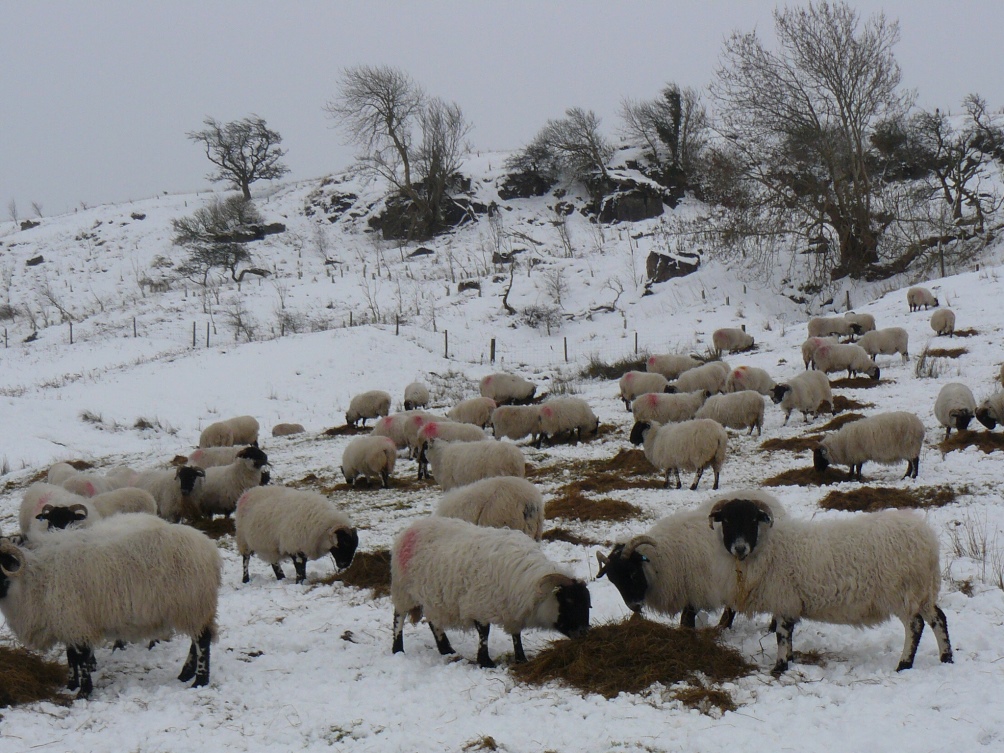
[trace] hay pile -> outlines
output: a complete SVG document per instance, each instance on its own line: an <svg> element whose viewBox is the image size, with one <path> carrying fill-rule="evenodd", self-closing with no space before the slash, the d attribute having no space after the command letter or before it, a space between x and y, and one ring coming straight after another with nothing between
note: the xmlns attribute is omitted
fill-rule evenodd
<svg viewBox="0 0 1004 753"><path fill-rule="evenodd" d="M874 408L874 403L863 402L848 398L842 395L833 395L833 405L834 413L837 414L852 410L856 411Z"/></svg>
<svg viewBox="0 0 1004 753"><path fill-rule="evenodd" d="M48 701L68 705L72 699L61 692L67 682L67 668L59 663L48 661L25 649L0 646L0 707L7 707L40 701Z"/></svg>
<svg viewBox="0 0 1004 753"><path fill-rule="evenodd" d="M997 451L1004 450L1004 434L978 430L957 432L939 444L939 448L943 454L955 450L960 450L972 447L976 447L987 454Z"/></svg>
<svg viewBox="0 0 1004 753"><path fill-rule="evenodd" d="M821 432L834 431L839 429L848 424L866 417L862 414L858 413L845 413L836 416L824 425L817 427L816 431Z"/></svg>
<svg viewBox="0 0 1004 753"><path fill-rule="evenodd" d="M591 499L584 496L574 483L562 489L559 494L547 502L545 509L545 518L550 519L560 518L587 522L592 521L616 522L637 518L642 514L642 510L636 506L625 501L607 497L596 499Z"/></svg>
<svg viewBox="0 0 1004 753"><path fill-rule="evenodd" d="M354 426L346 425L328 428L321 433L321 437L351 436L371 433L373 426L365 427L361 425Z"/></svg>
<svg viewBox="0 0 1004 753"><path fill-rule="evenodd" d="M957 496L956 490L947 485L936 486L901 488L862 486L851 491L831 491L818 503L822 509L858 512L870 512L890 508L924 509L945 506L954 502Z"/></svg>
<svg viewBox="0 0 1004 753"><path fill-rule="evenodd" d="M932 357L951 358L953 359L958 358L968 353L968 349L962 347L949 349L943 348L928 348L926 351L927 356Z"/></svg>
<svg viewBox="0 0 1004 753"><path fill-rule="evenodd" d="M554 527L543 532L542 536L542 540L547 541L560 541L580 546L597 546L604 543L582 536L562 527Z"/></svg>
<svg viewBox="0 0 1004 753"><path fill-rule="evenodd" d="M199 518L192 522L191 526L203 532L210 538L217 541L225 536L234 536L235 532L235 520L231 517L216 517L214 518Z"/></svg>
<svg viewBox="0 0 1004 753"><path fill-rule="evenodd" d="M883 379L875 380L869 377L845 377L831 382L831 387L837 389L841 388L848 389L868 389L877 387L883 385L894 383L894 380Z"/></svg>
<svg viewBox="0 0 1004 753"><path fill-rule="evenodd" d="M770 487L789 486L824 486L853 480L848 473L835 469L832 465L828 467L821 473L817 471L810 465L804 468L791 469L763 481L762 486Z"/></svg>
<svg viewBox="0 0 1004 753"><path fill-rule="evenodd" d="M373 552L356 552L351 565L344 570L320 580L320 582L328 584L338 581L346 585L361 589L371 589L374 597L386 596L390 594L391 572L391 556L389 550L378 550Z"/></svg>

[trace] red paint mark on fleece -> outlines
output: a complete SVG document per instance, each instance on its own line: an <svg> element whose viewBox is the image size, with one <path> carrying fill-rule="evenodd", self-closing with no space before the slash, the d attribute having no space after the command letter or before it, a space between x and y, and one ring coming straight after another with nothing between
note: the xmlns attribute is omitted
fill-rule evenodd
<svg viewBox="0 0 1004 753"><path fill-rule="evenodd" d="M249 492L245 492L245 493L241 495L236 504L237 511L240 512L244 506L249 496Z"/></svg>
<svg viewBox="0 0 1004 753"><path fill-rule="evenodd" d="M553 417L553 408L547 406L543 406L540 410L541 415L548 417L548 418Z"/></svg>
<svg viewBox="0 0 1004 753"><path fill-rule="evenodd" d="M651 407L655 407L657 402L658 398L656 393L648 393L644 396L643 396L646 401Z"/></svg>
<svg viewBox="0 0 1004 753"><path fill-rule="evenodd" d="M417 549L418 541L418 535L416 531L409 529L403 534L400 545L395 554L398 566L402 573L406 572L409 564Z"/></svg>
<svg viewBox="0 0 1004 753"><path fill-rule="evenodd" d="M85 483L85 490L86 496L91 497L95 496L96 491L93 483L89 481Z"/></svg>
<svg viewBox="0 0 1004 753"><path fill-rule="evenodd" d="M439 425L435 422L429 422L422 426L421 430L424 437L429 438L437 438L440 434Z"/></svg>
<svg viewBox="0 0 1004 753"><path fill-rule="evenodd" d="M656 356L652 356L647 359L647 365L650 367L654 365L656 361Z"/></svg>

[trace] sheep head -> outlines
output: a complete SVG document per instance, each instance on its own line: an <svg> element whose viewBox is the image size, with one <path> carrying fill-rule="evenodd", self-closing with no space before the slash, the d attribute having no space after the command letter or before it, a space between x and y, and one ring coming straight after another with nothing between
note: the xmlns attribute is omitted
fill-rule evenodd
<svg viewBox="0 0 1004 753"><path fill-rule="evenodd" d="M651 422L639 421L633 425L630 435L630 442L634 445L639 445L643 443L646 434L652 427Z"/></svg>
<svg viewBox="0 0 1004 753"><path fill-rule="evenodd" d="M777 384L771 391L771 399L774 404L780 404L787 393L791 391L790 385L784 384Z"/></svg>
<svg viewBox="0 0 1004 753"><path fill-rule="evenodd" d="M722 540L726 550L740 561L746 559L756 548L760 533L760 525L773 526L773 512L763 500L735 498L721 500L713 506L709 514L709 523L713 529L716 523L721 524Z"/></svg>
<svg viewBox="0 0 1004 753"><path fill-rule="evenodd" d="M591 601L588 589L584 582L561 573L552 573L542 577L536 586L539 603L537 611L539 617L548 612L547 625L569 637L579 637L588 630Z"/></svg>
<svg viewBox="0 0 1004 753"><path fill-rule="evenodd" d="M606 575L610 581L618 590L628 608L637 613L641 612L649 585L648 579L644 566L650 559L637 549L642 546L656 547L656 541L649 536L635 536L629 542L615 545L609 556L597 551L597 558L601 566L596 577L600 578Z"/></svg>
<svg viewBox="0 0 1004 753"><path fill-rule="evenodd" d="M963 408L951 410L949 416L953 421L956 429L960 431L966 430L974 417L974 415L970 410Z"/></svg>
<svg viewBox="0 0 1004 753"><path fill-rule="evenodd" d="M181 494L186 497L192 494L196 486L199 479L205 477L205 470L194 466L181 466L176 471L175 478L179 481Z"/></svg>
<svg viewBox="0 0 1004 753"><path fill-rule="evenodd" d="M25 560L24 553L8 539L4 538L0 541L0 599L5 598L12 578L20 576Z"/></svg>
<svg viewBox="0 0 1004 753"><path fill-rule="evenodd" d="M75 523L85 520L88 516L88 510L85 505L79 503L68 506L56 506L49 504L44 505L39 514L35 516L37 520L46 522L49 530L59 529L63 530Z"/></svg>
<svg viewBox="0 0 1004 753"><path fill-rule="evenodd" d="M821 444L813 448L813 465L815 470L820 473L824 472L830 463L829 449Z"/></svg>
<svg viewBox="0 0 1004 753"><path fill-rule="evenodd" d="M991 414L990 410L986 407L981 406L976 413L977 420L987 429L992 431L997 425L997 421Z"/></svg>
<svg viewBox="0 0 1004 753"><path fill-rule="evenodd" d="M349 567L352 561L353 557L358 545L358 534L356 529L339 528L333 531L329 540L336 542L334 546L330 548L330 552L334 558L336 565L340 570Z"/></svg>

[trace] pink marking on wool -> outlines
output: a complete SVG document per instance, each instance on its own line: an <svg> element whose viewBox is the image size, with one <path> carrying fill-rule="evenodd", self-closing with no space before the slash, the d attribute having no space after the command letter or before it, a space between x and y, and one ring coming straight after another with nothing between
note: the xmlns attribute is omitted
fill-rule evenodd
<svg viewBox="0 0 1004 753"><path fill-rule="evenodd" d="M553 408L547 406L543 406L540 410L541 414L548 417L553 417Z"/></svg>
<svg viewBox="0 0 1004 753"><path fill-rule="evenodd" d="M650 356L647 360L647 365L650 367L656 364L656 357L654 356Z"/></svg>
<svg viewBox="0 0 1004 753"><path fill-rule="evenodd" d="M84 488L86 496L91 497L95 496L96 491L94 486L92 482L87 481Z"/></svg>
<svg viewBox="0 0 1004 753"><path fill-rule="evenodd" d="M657 403L658 398L656 393L649 393L644 396L644 398L651 407L655 407Z"/></svg>
<svg viewBox="0 0 1004 753"><path fill-rule="evenodd" d="M35 511L36 514L40 512L45 505L48 504L52 496L51 491L46 493L42 494L36 504Z"/></svg>
<svg viewBox="0 0 1004 753"><path fill-rule="evenodd" d="M438 422L428 422L421 427L421 431L424 437L429 438L437 438L440 434L440 430Z"/></svg>
<svg viewBox="0 0 1004 753"><path fill-rule="evenodd" d="M246 492L240 496L236 504L237 511L240 511L245 505L248 499L249 493L250 492Z"/></svg>
<svg viewBox="0 0 1004 753"><path fill-rule="evenodd" d="M624 376L625 381L629 383L634 380L635 376L634 372L630 372L625 375Z"/></svg>
<svg viewBox="0 0 1004 753"><path fill-rule="evenodd" d="M487 386L491 384L493 380L493 376L489 376L484 378L483 382L485 386Z"/></svg>
<svg viewBox="0 0 1004 753"><path fill-rule="evenodd" d="M413 530L408 530L403 534L400 545L395 553L398 568L402 573L406 572L409 564L417 549L418 541L418 534Z"/></svg>
<svg viewBox="0 0 1004 753"><path fill-rule="evenodd" d="M737 379L742 379L745 372L745 367L738 367L734 372L734 377Z"/></svg>
<svg viewBox="0 0 1004 753"><path fill-rule="evenodd" d="M201 460L204 454L202 450L198 449L192 453L189 457L188 461L192 464Z"/></svg>

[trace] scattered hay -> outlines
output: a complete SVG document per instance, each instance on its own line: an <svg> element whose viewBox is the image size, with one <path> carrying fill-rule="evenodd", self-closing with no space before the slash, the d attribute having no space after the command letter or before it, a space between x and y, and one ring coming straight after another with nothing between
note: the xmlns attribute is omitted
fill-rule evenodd
<svg viewBox="0 0 1004 753"><path fill-rule="evenodd" d="M978 330L971 328L961 329L954 330L954 337L970 337L975 336L981 334Z"/></svg>
<svg viewBox="0 0 1004 753"><path fill-rule="evenodd" d="M352 426L346 425L328 428L321 433L321 437L350 436L364 434L369 434L372 430L372 426L367 427L361 426Z"/></svg>
<svg viewBox="0 0 1004 753"><path fill-rule="evenodd" d="M827 467L822 473L818 472L811 466L805 468L791 469L761 482L762 486L772 487L787 486L824 486L852 480L847 473L837 470L832 466Z"/></svg>
<svg viewBox="0 0 1004 753"><path fill-rule="evenodd" d="M607 363L601 360L598 355L594 354L589 357L587 365L579 372L579 377L591 379L618 379L628 371L646 371L648 354L633 358L625 358L612 363Z"/></svg>
<svg viewBox="0 0 1004 753"><path fill-rule="evenodd" d="M224 516L223 517L203 518L196 519L190 523L192 527L204 533L210 538L214 540L218 540L226 536L234 536L235 532L235 522L232 517Z"/></svg>
<svg viewBox="0 0 1004 753"><path fill-rule="evenodd" d="M492 736L483 736L483 737L470 741L462 747L462 751L480 751L484 750L491 751L498 751L498 744Z"/></svg>
<svg viewBox="0 0 1004 753"><path fill-rule="evenodd" d="M683 629L637 617L620 622L596 625L581 638L558 640L527 663L514 665L509 669L518 680L535 685L553 681L611 699L622 692L640 693L657 682L668 686L685 682L703 695L689 692L683 696L698 707L708 701L720 709L733 710L737 706L726 692L706 687L705 683L732 682L755 671L755 667L744 660L739 652L720 643L718 631Z"/></svg>
<svg viewBox="0 0 1004 753"><path fill-rule="evenodd" d="M372 552L363 552L357 551L350 566L344 570L322 578L318 581L325 584L331 584L336 581L358 589L371 589L374 597L386 596L390 594L391 573L391 555L389 550L379 550Z"/></svg>
<svg viewBox="0 0 1004 753"><path fill-rule="evenodd" d="M580 536L569 530L561 527L556 527L544 531L542 537L543 541L560 541L579 546L597 546L604 543Z"/></svg>
<svg viewBox="0 0 1004 753"><path fill-rule="evenodd" d="M922 487L900 488L863 486L851 491L831 491L818 504L823 509L856 512L870 512L890 508L925 509L935 507L943 507L956 501L957 493L950 485Z"/></svg>
<svg viewBox="0 0 1004 753"><path fill-rule="evenodd" d="M969 352L967 348L963 347L949 349L943 348L931 348L927 350L927 356L932 357L949 358L953 359L961 357Z"/></svg>
<svg viewBox="0 0 1004 753"><path fill-rule="evenodd" d="M62 692L67 680L67 668L60 663L48 661L25 649L0 646L0 707L8 707L41 701L47 701L68 706L73 700Z"/></svg>
<svg viewBox="0 0 1004 753"><path fill-rule="evenodd" d="M188 456L182 455L176 455L170 462L171 467L183 466L187 464L188 460Z"/></svg>
<svg viewBox="0 0 1004 753"><path fill-rule="evenodd" d="M798 453L813 449L818 443L822 435L814 434L799 436L787 438L774 438L763 441L760 447L761 451L770 452L780 450L788 451Z"/></svg>
<svg viewBox="0 0 1004 753"><path fill-rule="evenodd" d="M954 450L960 450L972 447L976 447L986 454L996 451L1004 451L1004 434L987 431L963 431L954 433L947 439L942 441L938 446L942 453L947 453Z"/></svg>
<svg viewBox="0 0 1004 753"><path fill-rule="evenodd" d="M548 501L545 508L545 518L550 519L558 518L585 521L605 521L614 522L627 520L639 517L642 513L641 509L631 503L611 498L592 499L585 497L578 489L570 489L563 494Z"/></svg>
<svg viewBox="0 0 1004 753"><path fill-rule="evenodd" d="M839 414L848 411L864 410L874 408L874 403L862 402L848 398L842 395L834 395L833 402L834 414Z"/></svg>
<svg viewBox="0 0 1004 753"><path fill-rule="evenodd" d="M587 461L584 465L583 471L588 474L611 473L617 473L638 476L649 475L653 472L653 467L645 456L643 451L638 449L622 449L612 458Z"/></svg>
<svg viewBox="0 0 1004 753"><path fill-rule="evenodd" d="M816 431L821 432L834 431L852 422L865 418L864 414L856 413L845 413L836 416L824 425L817 427Z"/></svg>
<svg viewBox="0 0 1004 753"><path fill-rule="evenodd" d="M862 377L845 377L831 382L831 388L856 389L868 389L890 384L894 383L894 380L885 379L875 380L869 377Z"/></svg>
<svg viewBox="0 0 1004 753"><path fill-rule="evenodd" d="M82 471L89 470L95 468L94 464L88 461L82 460L71 460L66 462L78 471Z"/></svg>

